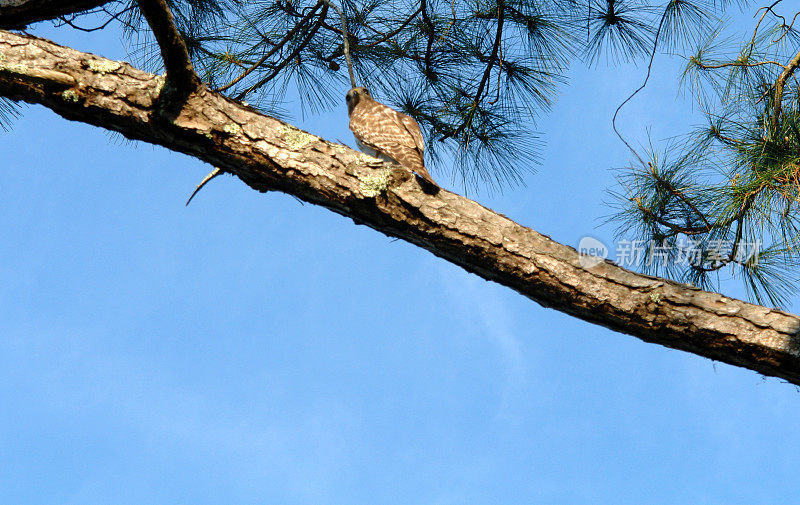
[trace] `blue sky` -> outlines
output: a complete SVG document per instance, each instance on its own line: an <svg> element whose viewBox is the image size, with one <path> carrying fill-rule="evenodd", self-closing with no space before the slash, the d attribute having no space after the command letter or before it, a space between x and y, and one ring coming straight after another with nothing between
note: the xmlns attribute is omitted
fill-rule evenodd
<svg viewBox="0 0 800 505"><path fill-rule="evenodd" d="M541 307L511 291L478 278L422 250L285 195L256 193L229 176L212 181L186 209L185 200L211 166L161 148L124 142L96 128L66 121L40 107L28 107L9 133L0 134L3 165L0 194L0 497L13 504L303 504L692 503L715 504L790 503L796 495L800 407L796 388L754 373L642 342ZM528 177L526 188L473 197L499 212L573 247L586 233L610 241L614 230L600 224L609 211L605 190L614 184L609 168L624 166L628 155L609 127L614 108L641 80L643 68L589 69L576 65L552 112L537 125L547 142L537 174ZM661 58L649 88L622 112L620 127L639 140L647 126L656 140L684 132L697 118L676 88L678 61ZM126 58L115 30L89 36L42 25L32 30L67 45L119 59ZM296 115L293 123L324 138L352 143L343 102L322 116ZM735 283L727 293L742 296Z"/></svg>

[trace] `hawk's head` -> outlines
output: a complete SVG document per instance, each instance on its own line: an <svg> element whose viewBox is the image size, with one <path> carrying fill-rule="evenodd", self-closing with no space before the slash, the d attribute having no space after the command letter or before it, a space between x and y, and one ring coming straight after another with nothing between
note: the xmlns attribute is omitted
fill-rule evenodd
<svg viewBox="0 0 800 505"><path fill-rule="evenodd" d="M355 87L348 91L346 95L346 100L348 108L348 114L351 114L357 104L363 99L371 100L372 98L368 89L363 87Z"/></svg>

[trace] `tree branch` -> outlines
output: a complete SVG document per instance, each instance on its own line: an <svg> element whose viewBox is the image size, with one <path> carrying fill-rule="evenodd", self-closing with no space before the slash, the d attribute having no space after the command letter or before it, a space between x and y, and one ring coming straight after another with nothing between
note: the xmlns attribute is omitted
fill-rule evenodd
<svg viewBox="0 0 800 505"><path fill-rule="evenodd" d="M200 79L195 72L189 54L188 49L174 22L173 16L165 0L137 0L140 10L147 21L158 42L167 73L167 77L172 88L179 90L183 93L189 93L195 90L201 83Z"/></svg>
<svg viewBox="0 0 800 505"><path fill-rule="evenodd" d="M659 24L654 37L653 46L650 56L645 78L641 86L626 98L617 108L612 118L612 127L617 136L636 157L640 163L644 164L643 160L636 150L629 144L616 127L616 120L619 113L624 106L646 87L652 72L652 68L656 52L658 47L659 39L666 17L666 10L660 19Z"/></svg>
<svg viewBox="0 0 800 505"><path fill-rule="evenodd" d="M427 29L427 44L424 59L425 67L425 74L430 78L434 78L435 74L432 70L432 48L435 36L435 27L428 14L427 9L427 0L421 0L419 11L421 12L422 19Z"/></svg>
<svg viewBox="0 0 800 505"><path fill-rule="evenodd" d="M631 272L606 261L586 268L577 252L474 202L443 189L435 195L426 194L411 173L318 138L202 87L187 96L182 108L168 121L157 106L165 80L122 63L73 50L41 39L0 31L0 95L16 100L42 104L66 118L117 131L128 137L156 144L193 156L235 175L258 191L278 190L322 206L393 237L401 238L488 280L510 287L540 304L638 338L746 368L800 385L800 317L676 283Z"/></svg>
<svg viewBox="0 0 800 505"><path fill-rule="evenodd" d="M798 52L789 63L785 66L784 70L777 79L775 85L774 108L772 119L772 131L777 135L782 107L783 93L786 81L800 65L800 52Z"/></svg>
<svg viewBox="0 0 800 505"><path fill-rule="evenodd" d="M490 57L474 98L470 115L473 114L478 107L483 97L484 89L487 84L490 77L493 66L498 57L502 40L505 9L504 0L498 0L497 5L497 29ZM438 140L442 141L450 137L458 136L467 126L470 120L466 119L454 130L445 134Z"/></svg>
<svg viewBox="0 0 800 505"><path fill-rule="evenodd" d="M494 44L493 45L491 54L485 71L480 82L474 99L476 106L481 101L484 89L487 84L491 74L492 67L498 56L502 42L502 37L505 11L504 8L504 0L498 0L497 5L497 27Z"/></svg>
<svg viewBox="0 0 800 505"><path fill-rule="evenodd" d="M58 17L88 10L110 3L113 0L17 0L13 2L1 2L0 7L0 29L21 29L32 23L58 18Z"/></svg>
<svg viewBox="0 0 800 505"><path fill-rule="evenodd" d="M75 20L78 16L78 14L74 14L59 16L59 23L54 24L56 27L60 27L64 25L70 26L71 28L88 33L105 29L108 25L114 21L120 21L121 16L134 8L134 5L130 5L118 12L114 13L109 11L104 7L97 10L96 12L104 12L109 17L102 24L94 26L90 28L81 27L75 23Z"/></svg>
<svg viewBox="0 0 800 505"><path fill-rule="evenodd" d="M326 5L326 9L320 18L319 25L314 28L314 33L324 22L328 6L332 8L336 11L340 18L343 43L343 51L348 69L349 76L352 88L356 88L357 84L355 78L354 69L351 57L349 41L350 41L350 35L347 29L346 17L343 10L330 0L324 0Z"/></svg>
<svg viewBox="0 0 800 505"><path fill-rule="evenodd" d="M251 86L236 95L235 99L240 100L244 99L251 92L263 86L278 75L288 64L298 57L300 53L311 41L315 35L323 21L327 17L328 4L326 3L323 7L317 22L313 24L305 35L304 39L294 48L286 58L275 66L270 73ZM351 70L351 78L352 76L352 68Z"/></svg>
<svg viewBox="0 0 800 505"><path fill-rule="evenodd" d="M240 81L265 62L288 43L311 18L316 13L317 9L323 5L324 0L319 0L315 6L311 8L307 14L299 21L295 25L291 30L263 56L237 77L229 83L215 90L221 92L226 90L233 86Z"/></svg>
<svg viewBox="0 0 800 505"><path fill-rule="evenodd" d="M418 14L422 11L425 4L425 0L423 0L420 7L415 11L407 18L395 29L385 34L382 34L379 39L364 45L367 47L373 47L386 41L394 37L400 33L410 22L414 20Z"/></svg>

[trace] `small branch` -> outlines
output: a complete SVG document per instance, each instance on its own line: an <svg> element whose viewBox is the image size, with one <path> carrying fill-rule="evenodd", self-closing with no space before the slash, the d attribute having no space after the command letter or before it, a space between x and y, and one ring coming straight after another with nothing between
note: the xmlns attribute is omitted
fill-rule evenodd
<svg viewBox="0 0 800 505"><path fill-rule="evenodd" d="M765 17L768 13L773 12L772 9L783 0L777 0L769 6L762 7L758 9L754 15L754 18L761 10L765 10L764 11L756 25L753 34L752 38L749 44L749 51L748 56L750 55L755 47L755 43L760 25L763 21Z"/></svg>
<svg viewBox="0 0 800 505"><path fill-rule="evenodd" d="M323 5L324 0L320 0L276 45L256 62L231 82L215 90L221 92L230 88L236 84L259 67L288 43L313 16L319 7Z"/></svg>
<svg viewBox="0 0 800 505"><path fill-rule="evenodd" d="M498 18L496 35L491 54L488 63L478 87L473 103L473 111L477 108L483 96L484 90L488 82L494 62L497 60L502 38L504 19L504 0L498 0L497 9L497 14ZM468 121L465 120L460 126L451 132L447 133L438 140L442 141L450 137L454 137L460 134L466 128Z"/></svg>
<svg viewBox="0 0 800 505"><path fill-rule="evenodd" d="M775 2L774 2L772 6L766 8L768 12L769 12L776 18L782 19L781 20L781 24L782 26L786 26L786 21L785 17L775 12L773 9L776 5L782 1L783 0L779 0Z"/></svg>
<svg viewBox="0 0 800 505"><path fill-rule="evenodd" d="M652 164L649 164L650 166L652 176L661 184L667 188L669 192L678 198L703 220L707 228L709 232L713 227L708 221L703 213L699 211L693 203L679 190L666 180L659 176Z"/></svg>
<svg viewBox="0 0 800 505"><path fill-rule="evenodd" d="M766 65L776 65L785 68L784 65L776 61L763 61L751 63L736 62L732 62L714 65L707 65L702 63L698 61L692 57L694 64L698 67L704 70L718 69L722 68L733 67L754 67Z"/></svg>
<svg viewBox="0 0 800 505"><path fill-rule="evenodd" d="M101 30L107 27L112 22L119 19L120 16L133 9L133 5L131 5L119 12L115 13L109 12L105 7L99 10L110 16L103 24L90 28L86 28L76 25L75 20L78 14L69 14L70 19L67 19L67 15L59 16L59 21L63 24L55 26L59 27L65 25L69 26L74 29L85 32L92 32Z"/></svg>
<svg viewBox="0 0 800 505"><path fill-rule="evenodd" d="M743 262L736 259L738 251L740 246L743 233L744 220L739 218L736 222L736 227L735 234L730 253L729 253L727 258L720 257L716 257L712 259L706 259L705 261L710 262L711 266L706 267L701 264L690 266L696 271L706 273L716 271L732 263L744 266Z"/></svg>
<svg viewBox="0 0 800 505"><path fill-rule="evenodd" d="M201 80L194 70L185 41L175 25L174 18L166 0L137 0L141 12L147 21L159 45L167 74L167 78L174 88L186 93L190 93L196 90L201 84Z"/></svg>
<svg viewBox="0 0 800 505"><path fill-rule="evenodd" d="M354 89L357 86L354 74L354 71L350 53L349 38L350 36L347 29L346 18L341 8L329 0L324 0L327 6L331 7L340 15L343 40L343 49L348 69L351 85ZM324 22L325 17L324 15L321 17Z"/></svg>
<svg viewBox="0 0 800 505"><path fill-rule="evenodd" d="M638 153L625 139L618 130L616 126L616 120L619 113L623 106L631 100L641 91L645 88L651 75L654 58L656 53L660 35L666 17L666 13L665 11L660 20L654 39L653 46L648 65L645 79L641 86L638 88L619 105L615 111L612 121L612 127L615 133L620 139L636 157L643 165L645 163Z"/></svg>
<svg viewBox="0 0 800 505"><path fill-rule="evenodd" d="M235 100L241 100L253 91L261 87L274 78L293 60L294 60L313 38L327 14L328 7L327 2L323 8L319 18L315 24L311 28L305 37L284 60L280 63L266 76L245 90L236 95Z"/></svg>
<svg viewBox="0 0 800 505"><path fill-rule="evenodd" d="M428 32L428 37L426 50L424 59L425 65L425 72L426 76L430 77L433 75L432 68L432 48L435 35L435 26L431 20L427 12L427 0L421 0L420 10L423 21L427 28Z"/></svg>
<svg viewBox="0 0 800 505"><path fill-rule="evenodd" d="M10 5L0 5L0 29L21 29L32 23L53 19L99 7L117 0L18 0Z"/></svg>
<svg viewBox="0 0 800 505"><path fill-rule="evenodd" d="M502 41L502 37L505 11L504 4L504 0L498 0L497 8L498 12L497 29L495 39L489 61L475 96L475 103L478 104L482 98L483 93L491 74L492 67L497 59Z"/></svg>
<svg viewBox="0 0 800 505"><path fill-rule="evenodd" d="M638 199L633 199L634 203L636 203L638 211L641 212L657 223L667 228L674 233L690 236L698 235L708 233L709 229L698 227L688 227L680 226L662 218L649 209L644 207Z"/></svg>
<svg viewBox="0 0 800 505"><path fill-rule="evenodd" d="M398 34L422 11L423 7L421 6L404 21L399 25L397 29L382 35L381 38L376 41L369 43L366 47L373 47L379 44L384 42Z"/></svg>
<svg viewBox="0 0 800 505"><path fill-rule="evenodd" d="M188 206L196 194L209 182L213 179L220 175L223 171L217 167L203 179L190 196L184 206Z"/></svg>
<svg viewBox="0 0 800 505"><path fill-rule="evenodd" d="M784 70L778 78L775 84L774 109L771 120L772 132L777 133L782 106L783 93L786 82L800 64L800 52L798 52L790 62L786 66Z"/></svg>
<svg viewBox="0 0 800 505"><path fill-rule="evenodd" d="M797 18L800 13L799 11L798 13L796 13L792 20L792 22L788 25L785 24L785 20L783 26L781 27L785 29L784 30L783 34L775 40L772 42L776 43L780 41L782 39L789 33L790 33Z"/></svg>
<svg viewBox="0 0 800 505"><path fill-rule="evenodd" d="M248 60L242 60L234 58L229 58L225 56L225 54L216 53L207 49L201 45L196 48L198 53L201 53L206 56L217 60L226 62L245 70L255 62Z"/></svg>
<svg viewBox="0 0 800 505"><path fill-rule="evenodd" d="M455 0L451 0L450 8L451 6L452 19L448 23L447 27L440 36L437 43L441 43L446 37L456 22Z"/></svg>

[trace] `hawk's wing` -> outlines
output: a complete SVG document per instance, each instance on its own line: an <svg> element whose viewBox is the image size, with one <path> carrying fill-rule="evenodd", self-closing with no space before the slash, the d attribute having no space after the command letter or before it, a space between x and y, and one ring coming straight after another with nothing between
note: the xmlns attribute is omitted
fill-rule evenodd
<svg viewBox="0 0 800 505"><path fill-rule="evenodd" d="M393 145L420 149L421 135L419 145L412 132L414 130L405 125L400 113L381 103L371 100L357 105L350 118L350 128L360 141L381 151ZM415 129L419 130L418 124ZM409 116L408 120L413 121Z"/></svg>
<svg viewBox="0 0 800 505"><path fill-rule="evenodd" d="M424 142L420 127L414 119L404 114L400 113L381 103L371 100L356 106L350 117L350 127L359 141L371 148L395 160L400 164L413 171L435 185L435 183L424 166Z"/></svg>
<svg viewBox="0 0 800 505"><path fill-rule="evenodd" d="M418 150L422 153L424 152L424 141L420 126L413 118L405 114L395 111L391 111L396 114L401 123L411 135Z"/></svg>

